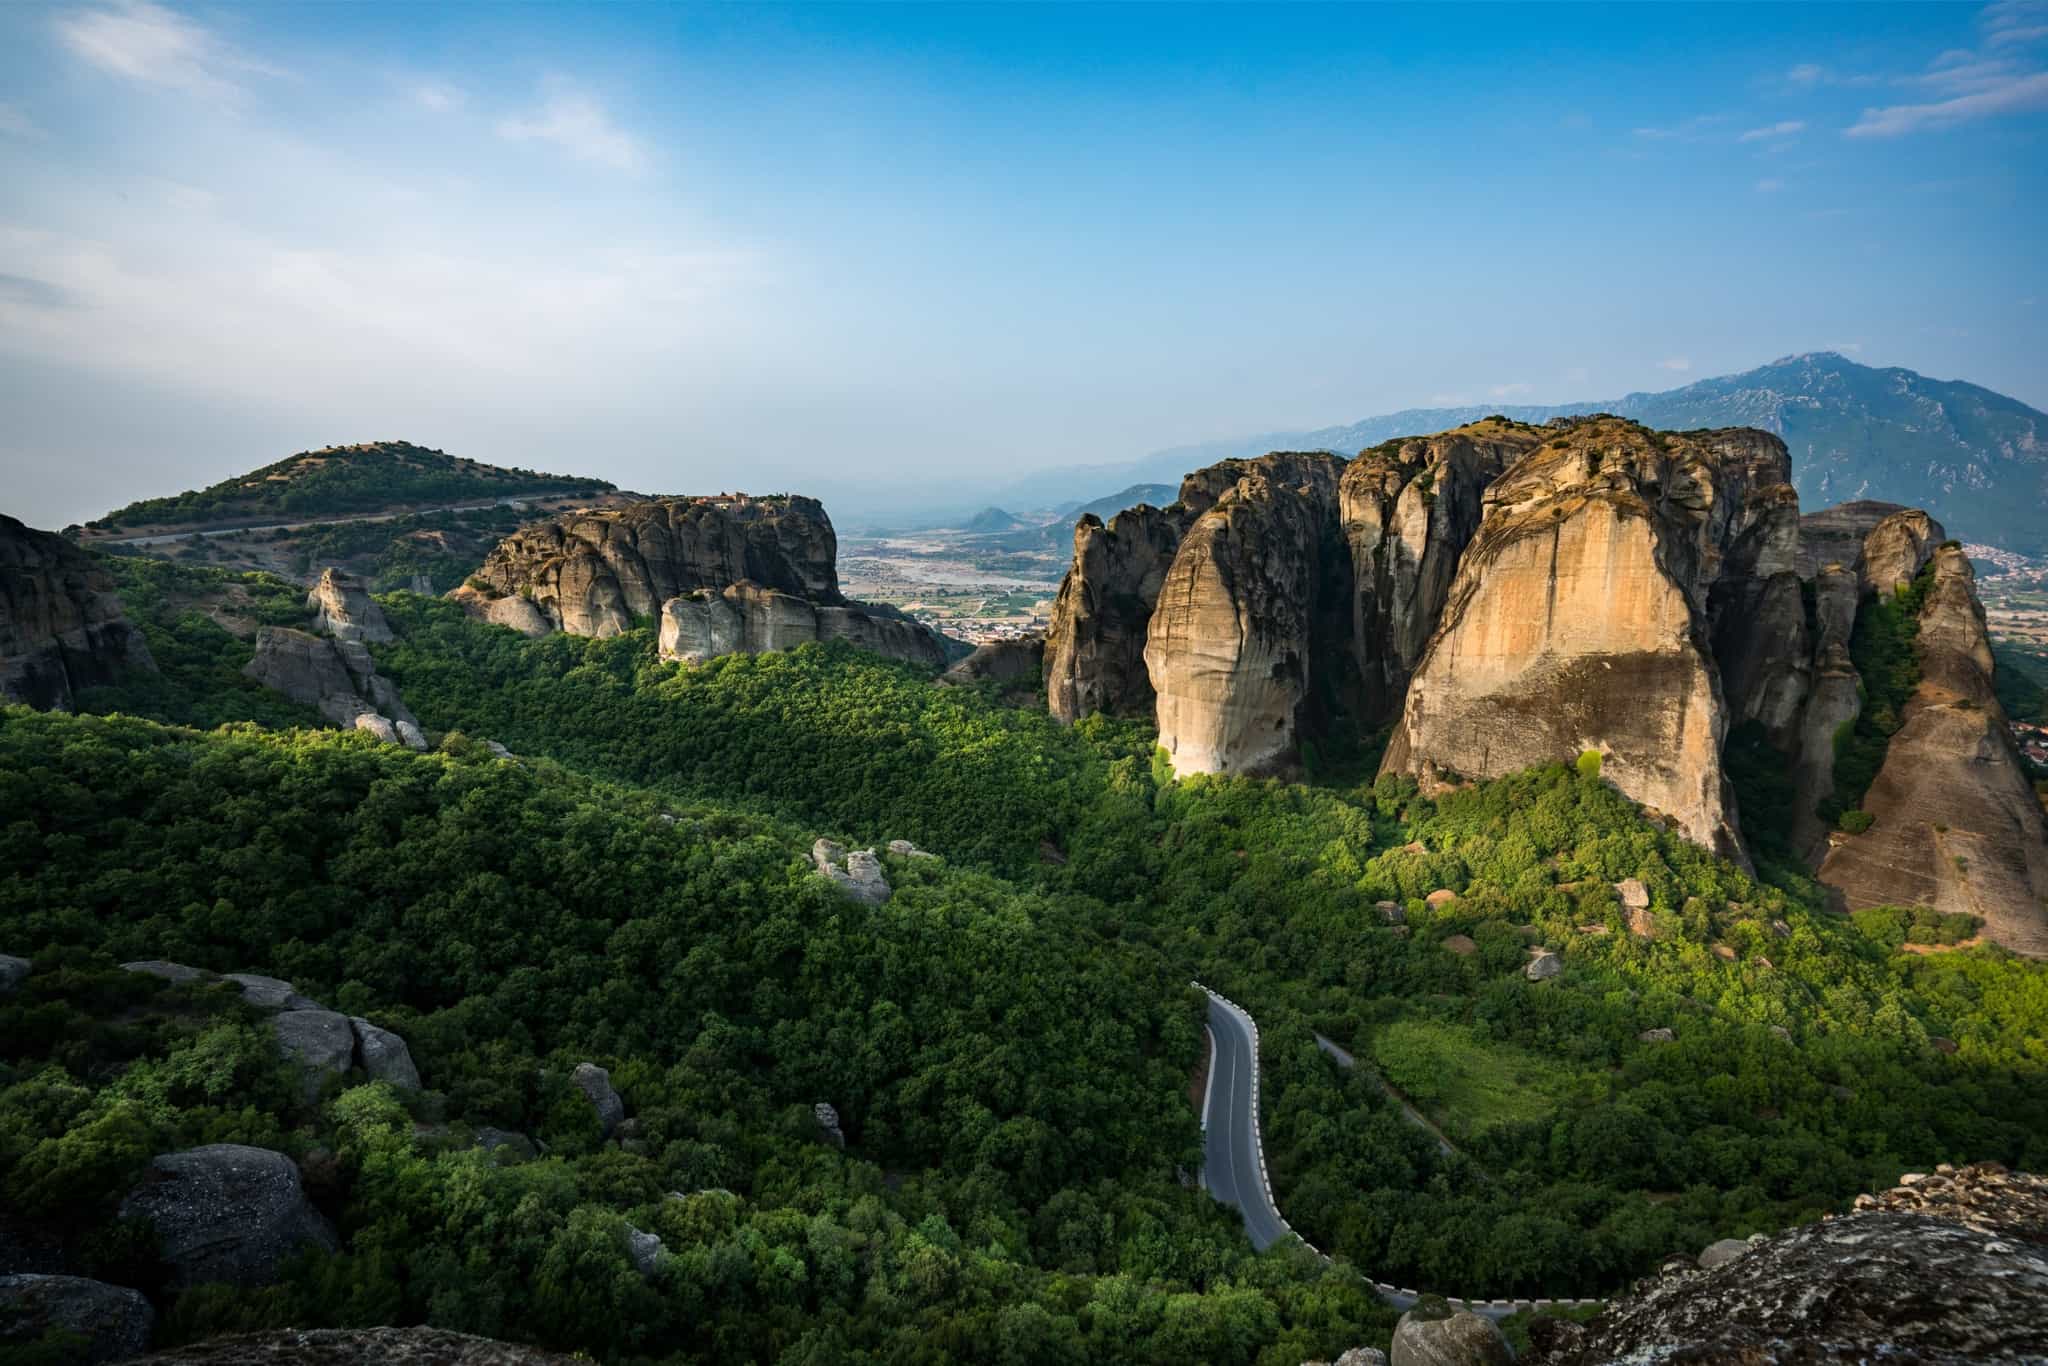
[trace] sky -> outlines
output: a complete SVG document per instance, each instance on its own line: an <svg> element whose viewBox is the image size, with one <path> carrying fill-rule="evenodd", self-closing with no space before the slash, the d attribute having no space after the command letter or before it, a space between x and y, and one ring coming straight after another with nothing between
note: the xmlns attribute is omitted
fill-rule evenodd
<svg viewBox="0 0 2048 1366"><path fill-rule="evenodd" d="M2048 4L1687 6L653 5L17 3L0 6L0 511L54 527L333 443L399 438L487 461L603 477L642 491L802 490L855 510L997 486L1031 469L1131 460L1157 448L1251 432L1327 426L1414 405L1575 400L1673 386L1816 348L1978 383L2048 409Z"/></svg>

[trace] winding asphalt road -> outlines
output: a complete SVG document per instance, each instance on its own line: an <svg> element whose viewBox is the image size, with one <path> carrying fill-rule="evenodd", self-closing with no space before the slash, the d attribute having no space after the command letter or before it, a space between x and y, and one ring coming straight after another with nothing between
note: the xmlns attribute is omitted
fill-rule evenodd
<svg viewBox="0 0 2048 1366"><path fill-rule="evenodd" d="M1261 1143L1257 1128L1254 1030L1249 1017L1211 993L1209 1000L1209 1025L1214 1048L1204 1104L1205 1150L1202 1183L1217 1199L1240 1210L1248 1236L1261 1252L1291 1232L1274 1205L1264 1173Z"/></svg>

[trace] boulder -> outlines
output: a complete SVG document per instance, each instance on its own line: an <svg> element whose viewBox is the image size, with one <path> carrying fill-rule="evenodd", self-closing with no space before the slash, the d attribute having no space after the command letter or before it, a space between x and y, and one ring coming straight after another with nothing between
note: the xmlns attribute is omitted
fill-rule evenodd
<svg viewBox="0 0 2048 1366"><path fill-rule="evenodd" d="M32 969L32 960L6 955L0 955L0 995L13 993L28 976Z"/></svg>
<svg viewBox="0 0 2048 1366"><path fill-rule="evenodd" d="M890 854L900 857L925 859L936 858L934 854L923 850L909 840L890 840L886 846Z"/></svg>
<svg viewBox="0 0 2048 1366"><path fill-rule="evenodd" d="M893 895L878 857L873 849L848 851L836 841L820 839L814 843L811 855L816 870L852 898L867 905L881 905Z"/></svg>
<svg viewBox="0 0 2048 1366"><path fill-rule="evenodd" d="M1450 1311L1446 1305L1428 1299L1402 1315L1393 1333L1390 1356L1391 1366L1511 1366L1514 1355L1497 1325L1491 1319L1465 1311Z"/></svg>
<svg viewBox="0 0 2048 1366"><path fill-rule="evenodd" d="M1320 1360L1303 1362L1301 1366L1387 1366L1387 1357L1377 1349L1365 1347L1355 1347L1345 1351L1335 1359L1334 1363Z"/></svg>
<svg viewBox="0 0 2048 1366"><path fill-rule="evenodd" d="M842 1130L836 1108L829 1103L819 1102L813 1106L813 1114L825 1138L835 1146L843 1149L846 1145L846 1139Z"/></svg>
<svg viewBox="0 0 2048 1366"><path fill-rule="evenodd" d="M171 1286L180 1287L215 1281L246 1287L272 1284L283 1261L307 1245L333 1251L340 1245L333 1229L305 1198L298 1168L283 1153L241 1145L216 1144L155 1157L143 1178L120 1205L120 1217L152 1220L159 1254L172 1268Z"/></svg>
<svg viewBox="0 0 2048 1366"><path fill-rule="evenodd" d="M17 1274L0 1276L0 1344L34 1342L53 1329L84 1340L64 1359L88 1364L123 1360L147 1350L155 1323L155 1312L141 1292L95 1280L63 1275Z"/></svg>
<svg viewBox="0 0 2048 1366"><path fill-rule="evenodd" d="M1590 1323L1540 1322L1530 1327L1535 1346L1526 1361L1541 1366L1601 1366L1615 1362L1854 1363L1894 1360L1932 1366L2043 1359L2048 1344L2048 1180L1983 1165L1927 1175L1882 1195L1858 1197L1856 1213L1786 1230L1710 1267L1679 1269L1640 1283Z"/></svg>
<svg viewBox="0 0 2048 1366"><path fill-rule="evenodd" d="M229 973L221 979L235 984L241 989L244 999L255 1008L269 1010L320 1011L325 1009L319 1003L298 993L291 984L272 977L249 973Z"/></svg>
<svg viewBox="0 0 2048 1366"><path fill-rule="evenodd" d="M1448 905L1454 904L1459 900L1458 893L1445 887L1431 892L1424 898L1425 902L1430 908L1435 909Z"/></svg>
<svg viewBox="0 0 2048 1366"><path fill-rule="evenodd" d="M403 1090L418 1090L421 1082L405 1041L399 1036L358 1017L351 1017L350 1024L355 1036L357 1049L363 1068L372 1081L383 1081Z"/></svg>
<svg viewBox="0 0 2048 1366"><path fill-rule="evenodd" d="M111 578L92 557L55 533L33 530L12 517L0 515L0 703L17 702L43 709L70 710L77 690L117 681L126 671L156 669L141 631L126 620Z"/></svg>
<svg viewBox="0 0 2048 1366"><path fill-rule="evenodd" d="M412 750L423 753L428 747L425 735L418 725L411 721L402 719L394 722L394 729L399 743Z"/></svg>
<svg viewBox="0 0 2048 1366"><path fill-rule="evenodd" d="M588 1099L596 1113L605 1136L609 1137L625 1117L624 1103L610 1083L608 1070L586 1061L577 1065L572 1071L570 1080Z"/></svg>
<svg viewBox="0 0 2048 1366"><path fill-rule="evenodd" d="M1650 1043L1667 1043L1674 1042L1676 1037L1675 1033L1670 1027L1657 1027L1640 1031L1637 1037L1639 1042Z"/></svg>
<svg viewBox="0 0 2048 1366"><path fill-rule="evenodd" d="M1552 980L1560 976L1563 970L1563 964L1561 956L1553 952L1543 951L1534 956L1524 969L1525 976L1532 982Z"/></svg>
<svg viewBox="0 0 2048 1366"><path fill-rule="evenodd" d="M507 1150L520 1160L531 1160L539 1154L534 1141L526 1135L489 1126L480 1126L475 1131L475 1146L491 1152Z"/></svg>
<svg viewBox="0 0 2048 1366"><path fill-rule="evenodd" d="M347 1016L322 1009L294 1009L283 1011L272 1018L271 1025L281 1051L285 1057L296 1064L301 1071L303 1096L309 1102L317 1099L327 1078L345 1074L354 1059L355 1037Z"/></svg>
<svg viewBox="0 0 2048 1366"><path fill-rule="evenodd" d="M1697 1264L1701 1269L1712 1269L1747 1253L1751 1247L1750 1242L1740 1239L1722 1239L1711 1244L1698 1255Z"/></svg>
<svg viewBox="0 0 2048 1366"><path fill-rule="evenodd" d="M1646 908L1627 908L1624 913L1627 928L1630 934L1638 938L1653 940L1660 936L1654 914Z"/></svg>
<svg viewBox="0 0 2048 1366"><path fill-rule="evenodd" d="M1650 904L1650 895L1648 889L1639 879L1632 877L1613 884L1616 893L1623 907L1628 910L1646 910Z"/></svg>
<svg viewBox="0 0 2048 1366"><path fill-rule="evenodd" d="M627 1254L638 1272L644 1277L653 1277L665 1248L660 1236L644 1232L628 1223L625 1228Z"/></svg>
<svg viewBox="0 0 2048 1366"><path fill-rule="evenodd" d="M1391 925L1406 924L1406 910L1397 902L1389 900L1382 900L1375 903L1375 910L1382 922Z"/></svg>
<svg viewBox="0 0 2048 1366"><path fill-rule="evenodd" d="M1442 941L1443 947L1452 952L1461 956L1470 956L1477 952L1478 947L1475 941L1463 934L1453 934Z"/></svg>
<svg viewBox="0 0 2048 1366"><path fill-rule="evenodd" d="M181 964L159 960L146 960L120 964L123 970L154 976L178 985L184 985L215 980L215 973Z"/></svg>
<svg viewBox="0 0 2048 1366"><path fill-rule="evenodd" d="M371 597L360 579L338 568L325 568L307 599L307 606L315 612L314 630L339 640L372 643L390 642L395 638L380 608Z"/></svg>
<svg viewBox="0 0 2048 1366"><path fill-rule="evenodd" d="M366 732L382 743L396 745L402 744L402 738L394 723L388 718L378 713L366 711L355 715L352 728Z"/></svg>

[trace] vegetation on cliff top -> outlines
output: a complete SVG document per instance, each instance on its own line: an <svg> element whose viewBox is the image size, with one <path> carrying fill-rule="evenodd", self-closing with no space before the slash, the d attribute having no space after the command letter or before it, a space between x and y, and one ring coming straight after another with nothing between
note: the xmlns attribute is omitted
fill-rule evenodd
<svg viewBox="0 0 2048 1366"><path fill-rule="evenodd" d="M616 487L601 480L495 466L402 442L371 442L304 452L204 489L131 503L89 524L96 529L254 522L269 519L334 517L377 512L435 502L516 496L544 492L604 493Z"/></svg>

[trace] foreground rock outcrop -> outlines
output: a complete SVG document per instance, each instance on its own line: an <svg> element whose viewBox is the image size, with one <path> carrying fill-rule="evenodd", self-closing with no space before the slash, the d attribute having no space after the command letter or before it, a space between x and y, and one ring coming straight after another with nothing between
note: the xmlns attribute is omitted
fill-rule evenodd
<svg viewBox="0 0 2048 1366"><path fill-rule="evenodd" d="M77 690L115 682L124 670L155 668L141 631L127 621L110 577L88 555L56 534L32 529L15 519L0 514L0 702L19 702L43 709L70 709Z"/></svg>
<svg viewBox="0 0 2048 1366"><path fill-rule="evenodd" d="M50 1330L75 1337L75 1353L69 1359L87 1364L124 1360L147 1349L155 1323L155 1310L139 1291L89 1279L63 1275L17 1274L0 1276L0 1354L10 1344L34 1343Z"/></svg>
<svg viewBox="0 0 2048 1366"><path fill-rule="evenodd" d="M1707 1270L1678 1264L1642 1282L1587 1325L1540 1319L1530 1330L1536 1348L1524 1360L1542 1366L1589 1366L1638 1361L1704 1366L1708 1363L1857 1363L1893 1360L1931 1366L2048 1360L2048 1179L2008 1173L1994 1163L1904 1179L1900 1189L1858 1201L1856 1213L1785 1231Z"/></svg>
<svg viewBox="0 0 2048 1366"><path fill-rule="evenodd" d="M1391 1339L1390 1366L1512 1366L1515 1356L1494 1320L1468 1311L1455 1311L1438 1300L1427 1299L1402 1315Z"/></svg>
<svg viewBox="0 0 2048 1366"><path fill-rule="evenodd" d="M1422 775L1432 767L1483 779L1596 750L1603 755L1603 773L1626 794L1672 818L1688 837L1730 858L1745 856L1720 755L1730 722L1712 643L1710 604L1724 573L1743 574L1747 562L1730 553L1771 519L1783 519L1790 458L1778 438L1748 429L1661 434L1615 418L1568 421L1487 488L1484 526L1464 557L1435 636L1420 662L1385 757L1384 770Z"/></svg>
<svg viewBox="0 0 2048 1366"><path fill-rule="evenodd" d="M389 1363L393 1366L565 1366L585 1359L566 1357L537 1348L427 1327L382 1327L354 1329L283 1330L219 1338L135 1359L136 1366L357 1366L361 1363Z"/></svg>
<svg viewBox="0 0 2048 1366"><path fill-rule="evenodd" d="M1922 677L1887 748L1884 764L1861 806L1875 821L1864 833L1836 838L1820 866L1820 880L1837 889L1851 909L1880 904L1927 906L1943 912L1965 912L1982 918L1986 936L2020 953L2048 956L2048 824L2014 747L2005 716L1994 695L1992 658L1968 557L1952 542L1933 552L1933 578L1922 603L1916 646Z"/></svg>
<svg viewBox="0 0 2048 1366"><path fill-rule="evenodd" d="M535 636L554 631L597 637L618 636L643 619L660 618L662 657L693 663L719 655L789 649L811 641L844 640L864 650L938 669L947 662L943 641L932 631L890 607L851 602L841 594L836 571L836 535L821 503L803 496L731 496L656 499L617 509L581 511L522 528L499 543L470 581L450 595L473 615Z"/></svg>
<svg viewBox="0 0 2048 1366"><path fill-rule="evenodd" d="M281 1262L308 1245L332 1251L340 1245L331 1224L306 1200L297 1166L283 1153L235 1144L216 1144L158 1156L120 1206L121 1217L151 1220L160 1257L171 1266L173 1287L219 1281L241 1286L259 1286L275 1281Z"/></svg>

